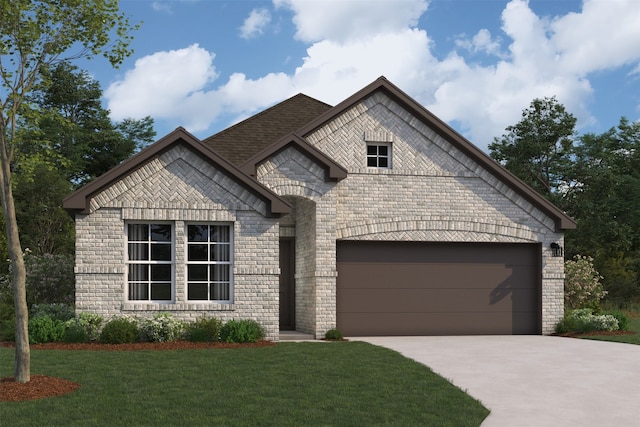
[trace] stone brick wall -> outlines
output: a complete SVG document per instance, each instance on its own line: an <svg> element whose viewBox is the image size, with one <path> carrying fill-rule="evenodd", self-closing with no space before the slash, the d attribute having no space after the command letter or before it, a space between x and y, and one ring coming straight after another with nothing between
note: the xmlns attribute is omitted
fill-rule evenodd
<svg viewBox="0 0 640 427"><path fill-rule="evenodd" d="M90 204L90 215L77 215L77 310L99 313L106 317L123 314L148 315L165 310L184 320L213 315L224 320L235 318L253 318L266 327L269 339L278 340L279 304L279 237L296 237L296 329L320 337L336 324L336 240L402 240L406 241L542 243L542 313L543 333L550 333L563 312L563 259L551 257L550 242L563 243L563 235L555 232L552 220L380 92L369 97L309 136L307 140L348 170L348 177L339 182L325 182L325 170L291 146L258 166L257 179L293 205L292 213L280 219L265 217L267 208L264 202L184 147L178 146L155 159L93 198ZM126 254L125 225L127 221L169 221L175 226L175 301L169 305L126 302L125 258ZM232 304L198 304L186 302L185 253L185 225L190 222L222 222L234 225L234 299ZM378 169L366 167L366 145L367 141L391 143L392 149L392 169Z"/></svg>
<svg viewBox="0 0 640 427"><path fill-rule="evenodd" d="M435 133L382 93L376 93L309 136L307 140L348 170L348 177L337 185L336 238L347 240L386 240L464 242L542 243L542 318L543 334L552 333L554 324L563 316L563 282L564 274L562 258L551 258L550 242L563 242L562 234L554 232L554 221ZM367 168L366 163L366 142L386 142L392 145L392 169Z"/></svg>
<svg viewBox="0 0 640 427"><path fill-rule="evenodd" d="M279 340L278 314L279 282L278 220L264 217L266 210L265 203L186 148L179 146L167 152L93 198L90 215L76 215L76 302L78 311L97 313L107 318L119 315L145 316L165 311L180 319L193 320L203 316L214 317L224 320L246 318L255 319L266 328L268 339ZM125 264L126 252L125 226L128 221L160 221L173 223L175 235L175 299L170 305L127 301ZM234 261L233 276L233 304L197 303L188 302L186 296L185 252L185 226L189 222L224 223L233 224Z"/></svg>

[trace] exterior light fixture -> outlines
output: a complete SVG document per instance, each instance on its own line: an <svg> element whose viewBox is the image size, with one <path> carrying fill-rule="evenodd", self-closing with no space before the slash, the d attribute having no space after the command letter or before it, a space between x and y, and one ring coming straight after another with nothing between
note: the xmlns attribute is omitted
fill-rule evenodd
<svg viewBox="0 0 640 427"><path fill-rule="evenodd" d="M560 247L560 244L556 242L554 242L550 244L550 248L552 249L552 256L555 257L562 257L563 255L563 249L561 245Z"/></svg>

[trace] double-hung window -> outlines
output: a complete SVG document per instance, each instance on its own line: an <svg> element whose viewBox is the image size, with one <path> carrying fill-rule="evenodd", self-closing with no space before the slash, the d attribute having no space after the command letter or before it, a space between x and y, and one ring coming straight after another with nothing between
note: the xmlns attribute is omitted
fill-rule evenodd
<svg viewBox="0 0 640 427"><path fill-rule="evenodd" d="M232 279L232 225L206 224L189 224L187 228L187 299L191 301L211 301L225 303L231 303L233 298Z"/></svg>
<svg viewBox="0 0 640 427"><path fill-rule="evenodd" d="M127 266L128 272L127 279L128 291L127 300L132 301L171 302L173 298L173 251L174 243L172 224L153 224L131 223L127 225Z"/></svg>
<svg viewBox="0 0 640 427"><path fill-rule="evenodd" d="M367 167L384 168L391 168L391 143L367 143Z"/></svg>

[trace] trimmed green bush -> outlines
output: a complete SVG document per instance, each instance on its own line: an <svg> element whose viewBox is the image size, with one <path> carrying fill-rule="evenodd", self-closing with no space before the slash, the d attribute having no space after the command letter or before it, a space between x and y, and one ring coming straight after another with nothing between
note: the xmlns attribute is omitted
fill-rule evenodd
<svg viewBox="0 0 640 427"><path fill-rule="evenodd" d="M64 323L67 329L64 340L66 342L82 342L95 341L99 339L101 326L104 320L100 315L91 313L81 312L73 318Z"/></svg>
<svg viewBox="0 0 640 427"><path fill-rule="evenodd" d="M186 337L189 341L200 342L216 342L220 341L220 333L223 323L220 319L203 317L191 323L186 326Z"/></svg>
<svg viewBox="0 0 640 427"><path fill-rule="evenodd" d="M328 330L325 334L325 339L328 340L343 340L343 335L341 331L336 328L335 328Z"/></svg>
<svg viewBox="0 0 640 427"><path fill-rule="evenodd" d="M263 329L255 320L247 319L241 320L230 320L223 325L220 332L220 337L221 341L229 343L247 343L256 342L264 338L265 334Z"/></svg>
<svg viewBox="0 0 640 427"><path fill-rule="evenodd" d="M578 309L568 312L565 316L556 326L556 333L563 333L573 332L580 333L587 333L595 331L611 331L618 330L619 326L618 321L614 316L606 314L604 315L594 315L592 309L586 308L582 309Z"/></svg>
<svg viewBox="0 0 640 427"><path fill-rule="evenodd" d="M118 317L110 320L106 323L100 334L100 342L104 343L113 344L131 343L139 341L139 330L138 323L133 319L125 317Z"/></svg>
<svg viewBox="0 0 640 427"><path fill-rule="evenodd" d="M183 338L184 334L184 322L174 318L168 313L159 313L150 318L145 318L140 323L140 336L142 341L155 342L161 342L174 341Z"/></svg>
<svg viewBox="0 0 640 427"><path fill-rule="evenodd" d="M65 325L63 321L44 315L41 315L36 317L31 318L28 323L29 341L32 344L36 344L62 341L65 334Z"/></svg>
<svg viewBox="0 0 640 427"><path fill-rule="evenodd" d="M66 326L65 332L62 341L68 343L84 343L90 341L86 330L82 327L77 324L72 324Z"/></svg>

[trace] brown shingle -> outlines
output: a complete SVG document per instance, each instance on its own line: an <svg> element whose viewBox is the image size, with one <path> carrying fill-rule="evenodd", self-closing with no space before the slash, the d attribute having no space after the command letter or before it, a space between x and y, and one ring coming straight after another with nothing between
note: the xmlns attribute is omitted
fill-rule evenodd
<svg viewBox="0 0 640 427"><path fill-rule="evenodd" d="M303 94L298 94L210 137L203 140L204 143L233 164L239 166L252 156L274 143L284 136L299 129L330 109L329 105Z"/></svg>

